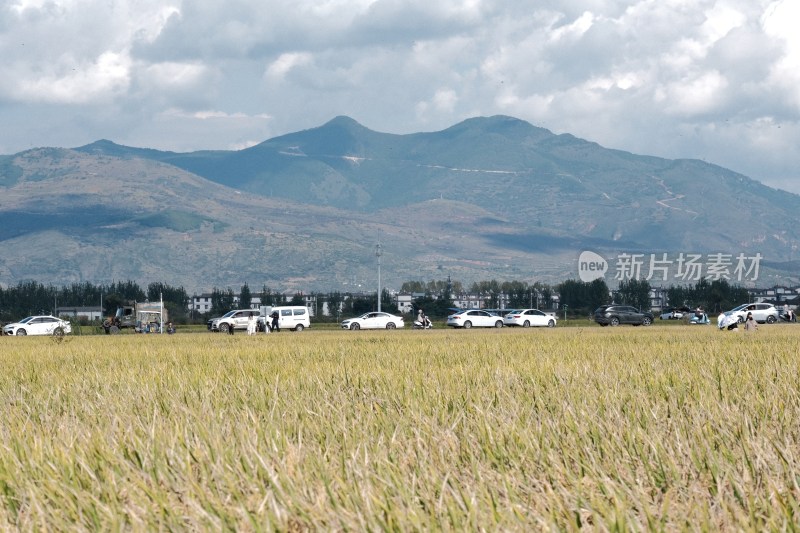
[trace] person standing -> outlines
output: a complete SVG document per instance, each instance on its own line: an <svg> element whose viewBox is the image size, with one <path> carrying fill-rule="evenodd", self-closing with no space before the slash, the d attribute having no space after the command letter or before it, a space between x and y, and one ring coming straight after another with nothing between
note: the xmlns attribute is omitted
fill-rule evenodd
<svg viewBox="0 0 800 533"><path fill-rule="evenodd" d="M270 316L272 320L272 327L273 331L275 331L280 332L279 323L279 315L277 311L273 311L271 315Z"/></svg>
<svg viewBox="0 0 800 533"><path fill-rule="evenodd" d="M248 316L247 331L248 336L250 336L255 335L256 331L256 320L254 315L251 311Z"/></svg>
<svg viewBox="0 0 800 533"><path fill-rule="evenodd" d="M759 328L751 312L748 312L746 317L745 324L745 330L746 332L751 331L755 331Z"/></svg>

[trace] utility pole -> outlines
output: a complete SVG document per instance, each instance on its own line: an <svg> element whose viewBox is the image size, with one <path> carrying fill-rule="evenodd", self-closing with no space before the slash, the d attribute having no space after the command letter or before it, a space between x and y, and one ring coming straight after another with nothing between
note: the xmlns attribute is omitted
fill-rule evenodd
<svg viewBox="0 0 800 533"><path fill-rule="evenodd" d="M375 248L375 254L377 258L378 276L378 292L377 296L378 298L377 307L377 311L381 313L381 260L382 250L381 245L382 244L378 243Z"/></svg>

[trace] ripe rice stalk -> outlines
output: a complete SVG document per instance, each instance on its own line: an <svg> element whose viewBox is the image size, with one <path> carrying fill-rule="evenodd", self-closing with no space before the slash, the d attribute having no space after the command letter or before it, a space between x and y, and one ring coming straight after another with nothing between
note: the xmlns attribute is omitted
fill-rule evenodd
<svg viewBox="0 0 800 533"><path fill-rule="evenodd" d="M800 370L796 348L800 330L777 324L747 336L698 327L600 328L532 330L393 332L312 331L255 337L202 334L162 336L81 336L58 344L42 338L6 338L0 361L0 522L7 529L474 529L509 530L598 528L653 529L790 529L797 526L800 476Z"/></svg>

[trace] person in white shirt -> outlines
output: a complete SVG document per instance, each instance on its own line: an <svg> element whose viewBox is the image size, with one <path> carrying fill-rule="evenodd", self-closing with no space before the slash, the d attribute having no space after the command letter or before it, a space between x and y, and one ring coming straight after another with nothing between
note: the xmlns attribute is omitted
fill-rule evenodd
<svg viewBox="0 0 800 533"><path fill-rule="evenodd" d="M723 311L718 317L718 328L721 330L725 329L730 330L738 330L738 317L732 314L727 316Z"/></svg>
<svg viewBox="0 0 800 533"><path fill-rule="evenodd" d="M247 330L247 334L250 335L255 335L256 333L256 320L254 315L251 311L248 316Z"/></svg>

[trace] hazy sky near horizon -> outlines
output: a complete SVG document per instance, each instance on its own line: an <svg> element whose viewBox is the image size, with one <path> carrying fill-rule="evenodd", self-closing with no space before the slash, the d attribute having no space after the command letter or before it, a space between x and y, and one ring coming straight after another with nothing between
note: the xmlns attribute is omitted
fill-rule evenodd
<svg viewBox="0 0 800 533"><path fill-rule="evenodd" d="M178 151L243 148L285 133L316 127L339 115L348 115L372 130L400 134L444 129L466 118L502 114L516 117L558 133L569 133L607 147L669 158L697 158L735 170L769 185L800 194L800 3L796 0L194 0L2 0L0 10L0 155L42 146L76 147L104 138L125 145Z"/></svg>

